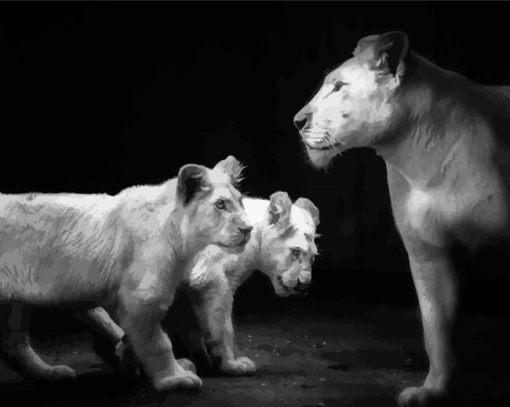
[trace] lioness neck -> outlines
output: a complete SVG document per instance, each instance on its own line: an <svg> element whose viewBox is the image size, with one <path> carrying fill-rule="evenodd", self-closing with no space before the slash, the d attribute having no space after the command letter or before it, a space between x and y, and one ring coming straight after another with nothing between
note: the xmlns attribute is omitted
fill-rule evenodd
<svg viewBox="0 0 510 407"><path fill-rule="evenodd" d="M391 166L404 177L411 186L421 189L426 189L443 183L447 178L448 162L455 159L459 144L474 142L485 146L485 150L490 150L492 133L485 113L490 102L485 95L486 90L479 85L458 74L443 69L412 52L405 80L396 94L394 101L396 114L389 133L374 147L377 153Z"/></svg>

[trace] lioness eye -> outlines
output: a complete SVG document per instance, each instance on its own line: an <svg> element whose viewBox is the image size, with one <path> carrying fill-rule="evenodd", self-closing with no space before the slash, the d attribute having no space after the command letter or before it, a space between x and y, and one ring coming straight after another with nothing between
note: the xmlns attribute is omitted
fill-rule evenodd
<svg viewBox="0 0 510 407"><path fill-rule="evenodd" d="M344 84L344 82L340 81L336 82L334 84L333 92L337 92L341 89Z"/></svg>
<svg viewBox="0 0 510 407"><path fill-rule="evenodd" d="M221 200L216 201L215 205L216 207L217 208L221 210L225 209L226 207L225 201L220 199Z"/></svg>
<svg viewBox="0 0 510 407"><path fill-rule="evenodd" d="M298 258L300 256L301 250L298 248L293 248L291 251L293 256L296 258Z"/></svg>

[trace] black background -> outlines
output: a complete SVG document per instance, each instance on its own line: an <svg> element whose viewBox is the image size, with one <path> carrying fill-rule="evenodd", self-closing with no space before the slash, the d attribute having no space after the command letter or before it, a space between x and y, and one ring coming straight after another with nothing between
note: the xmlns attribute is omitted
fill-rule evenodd
<svg viewBox="0 0 510 407"><path fill-rule="evenodd" d="M327 172L317 171L307 164L292 118L318 87L324 72L349 57L360 37L391 30L405 30L415 50L443 67L463 73L477 81L496 84L510 83L508 52L508 5L500 3L364 2L291 2L114 3L1 3L0 8L0 119L0 192L9 193L33 191L50 192L114 193L134 184L157 183L176 175L180 166L191 161L211 166L231 153L247 165L243 190L251 195L266 197L276 190L287 190L293 199L306 195L321 209L320 244L321 254L315 266L313 292L320 297L355 290L388 290L388 284L398 291L397 279L403 283L402 290L412 294L407 259L391 217L383 161L370 150L352 150L342 156Z"/></svg>

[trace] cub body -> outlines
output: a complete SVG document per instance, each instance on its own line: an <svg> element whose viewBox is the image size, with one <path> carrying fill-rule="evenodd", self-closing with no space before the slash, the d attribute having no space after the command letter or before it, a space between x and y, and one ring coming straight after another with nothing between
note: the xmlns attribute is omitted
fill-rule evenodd
<svg viewBox="0 0 510 407"><path fill-rule="evenodd" d="M217 247L209 246L195 257L185 272L184 281L187 287L187 293L198 320L201 339L200 347L190 335L188 339L195 357L202 357L206 354L206 360L212 369L227 375L239 375L253 373L256 368L255 363L247 357L234 357L232 314L233 297L237 289L255 270L259 270L270 278L276 295L283 297L306 292L311 283L313 259L317 254L317 248L315 243L316 229L319 223L319 211L311 201L305 198L300 198L293 204L286 192L277 192L272 195L270 200L245 197L244 203L248 219L254 227L251 238L243 252L238 254L230 254Z"/></svg>
<svg viewBox="0 0 510 407"><path fill-rule="evenodd" d="M114 196L102 195L56 194L0 195L0 327L2 335L0 347L3 358L22 375L37 379L75 378L74 370L66 366L52 366L42 361L30 346L28 332L31 307L35 305L66 305L80 307L103 306L115 318L126 333L145 372L157 389L196 388L202 383L197 376L181 367L174 358L170 341L161 328L160 322L173 300L176 289L182 278L182 265L210 243L239 252L249 239L250 227L241 204L241 195L233 186L240 174L240 164L231 155L211 169L193 163L181 167L178 177L161 185L129 188ZM97 313L86 313L92 325L104 325Z"/></svg>

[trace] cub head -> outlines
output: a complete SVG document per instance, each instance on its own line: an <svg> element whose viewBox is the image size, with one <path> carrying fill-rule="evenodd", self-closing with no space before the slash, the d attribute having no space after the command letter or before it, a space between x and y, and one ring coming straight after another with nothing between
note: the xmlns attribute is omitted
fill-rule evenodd
<svg viewBox="0 0 510 407"><path fill-rule="evenodd" d="M275 292L278 296L286 296L305 292L311 284L311 274L312 264L317 253L317 248L315 243L316 233L316 228L319 224L319 210L308 198L298 198L293 205L286 192L277 192L271 195L261 240L262 271L269 276L273 285Z"/></svg>
<svg viewBox="0 0 510 407"><path fill-rule="evenodd" d="M391 126L396 109L392 97L400 85L404 72L404 60L408 52L408 39L406 34L401 32L390 32L384 34L365 37L359 41L352 57L326 75L320 88L309 103L302 108L294 117L294 123L298 129L310 160L317 167L326 167L334 156L351 147L369 147L378 141Z"/></svg>
<svg viewBox="0 0 510 407"><path fill-rule="evenodd" d="M250 238L252 227L247 218L242 201L243 195L234 187L240 181L243 167L239 161L231 156L219 162L212 170L202 165L190 164L184 165L179 172L177 183L177 199L184 213L183 219L181 223L181 233L187 242L192 242L196 247L214 244L235 252L241 252Z"/></svg>

